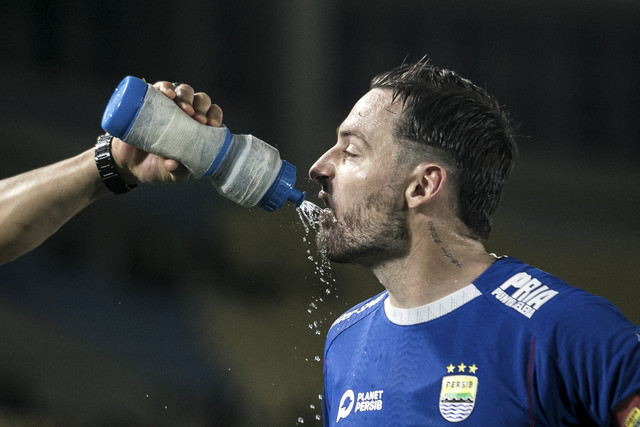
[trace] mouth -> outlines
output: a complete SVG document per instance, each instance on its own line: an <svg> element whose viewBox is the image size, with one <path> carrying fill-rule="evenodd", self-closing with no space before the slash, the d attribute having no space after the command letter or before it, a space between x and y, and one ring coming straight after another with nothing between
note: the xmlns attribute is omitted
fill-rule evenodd
<svg viewBox="0 0 640 427"><path fill-rule="evenodd" d="M333 211L329 208L324 208L319 212L318 217L319 222L323 223L328 222L337 222L337 220Z"/></svg>
<svg viewBox="0 0 640 427"><path fill-rule="evenodd" d="M318 220L322 226L328 226L337 222L338 222L336 216L331 196L323 190L321 190L318 196L324 203L326 207L318 213Z"/></svg>

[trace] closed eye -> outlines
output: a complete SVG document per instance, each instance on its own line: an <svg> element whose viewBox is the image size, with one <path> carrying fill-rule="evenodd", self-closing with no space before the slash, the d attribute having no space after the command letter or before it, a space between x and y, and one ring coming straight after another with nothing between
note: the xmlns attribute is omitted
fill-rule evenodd
<svg viewBox="0 0 640 427"><path fill-rule="evenodd" d="M357 148L352 144L348 144L344 149L343 151L342 151L345 158L349 158L358 157L359 155Z"/></svg>

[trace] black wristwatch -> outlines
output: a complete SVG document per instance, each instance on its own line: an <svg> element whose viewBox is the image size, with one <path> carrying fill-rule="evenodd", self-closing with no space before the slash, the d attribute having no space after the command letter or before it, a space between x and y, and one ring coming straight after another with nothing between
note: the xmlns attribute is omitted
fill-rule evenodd
<svg viewBox="0 0 640 427"><path fill-rule="evenodd" d="M95 159L98 170L103 182L108 189L115 194L124 194L134 189L138 186L127 184L117 172L113 158L111 154L111 147L113 136L107 133L98 137L95 147Z"/></svg>

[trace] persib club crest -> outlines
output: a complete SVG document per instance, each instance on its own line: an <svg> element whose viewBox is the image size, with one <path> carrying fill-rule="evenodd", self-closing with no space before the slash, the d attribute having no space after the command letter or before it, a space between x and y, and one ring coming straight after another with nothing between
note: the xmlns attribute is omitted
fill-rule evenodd
<svg viewBox="0 0 640 427"><path fill-rule="evenodd" d="M469 417L473 410L475 405L478 383L478 379L476 376L467 374L475 374L478 368L475 364L468 366L461 362L458 366L451 364L447 367L447 373L458 373L455 375L448 375L443 377L439 401L439 410L444 419L450 422L459 422L464 420Z"/></svg>

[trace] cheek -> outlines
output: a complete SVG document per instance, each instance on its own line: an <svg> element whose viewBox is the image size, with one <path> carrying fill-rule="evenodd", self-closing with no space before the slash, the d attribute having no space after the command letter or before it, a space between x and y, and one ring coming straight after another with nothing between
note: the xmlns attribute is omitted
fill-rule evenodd
<svg viewBox="0 0 640 427"><path fill-rule="evenodd" d="M343 163L339 171L341 177L341 181L346 185L352 186L367 185L380 179L381 177L380 171L382 164L371 159L365 159L361 158L356 161Z"/></svg>
<svg viewBox="0 0 640 427"><path fill-rule="evenodd" d="M353 171L352 173L344 174L340 180L336 180L334 190L334 195L343 203L350 204L355 200L360 198L358 197L367 191L371 182L371 175L363 171Z"/></svg>
<svg viewBox="0 0 640 427"><path fill-rule="evenodd" d="M333 182L333 192L334 202L339 209L344 206L346 208L367 199L372 194L380 193L380 190L388 186L391 178L388 173L381 173L383 168L388 167L381 161L377 162L371 161L354 164L343 164L336 172L336 178Z"/></svg>

